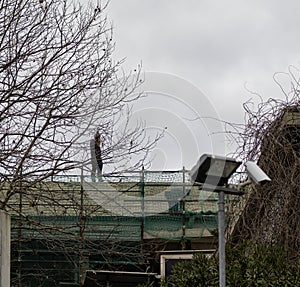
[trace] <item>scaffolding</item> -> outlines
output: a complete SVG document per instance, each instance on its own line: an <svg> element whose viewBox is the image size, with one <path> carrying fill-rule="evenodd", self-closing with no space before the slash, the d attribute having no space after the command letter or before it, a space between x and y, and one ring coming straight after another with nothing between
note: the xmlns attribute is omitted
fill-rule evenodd
<svg viewBox="0 0 300 287"><path fill-rule="evenodd" d="M152 266L155 259L155 252L165 247L165 242L177 242L181 244L194 241L204 236L212 236L217 228L217 197L215 193L202 190L190 183L188 179L188 172L183 169L179 171L142 171L116 175L104 175L102 179L94 179L87 175L71 175L57 176L48 181L38 182L31 178L23 181L19 190L8 201L7 208L12 216L12 286L60 286L72 282L77 286L82 286L86 269L102 269L119 270L132 265L133 270L143 271ZM6 196L7 190L1 190L2 197Z"/></svg>

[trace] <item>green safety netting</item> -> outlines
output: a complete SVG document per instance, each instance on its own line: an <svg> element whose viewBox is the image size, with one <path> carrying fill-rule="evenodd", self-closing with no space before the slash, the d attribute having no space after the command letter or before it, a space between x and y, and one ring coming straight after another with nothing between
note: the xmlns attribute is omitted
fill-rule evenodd
<svg viewBox="0 0 300 287"><path fill-rule="evenodd" d="M15 197L11 199L10 205L15 212L22 205L22 214L30 218L26 231L28 236L41 238L47 234L46 230L54 236L59 236L61 230L71 233L77 233L80 226L84 226L83 235L91 239L112 238L140 240L142 236L149 238L178 239L183 238L198 238L204 234L208 235L217 228L217 194L199 189L188 182L188 175L184 170L175 172L147 172L123 175L118 177L104 177L104 181L93 182L89 176L79 177L72 176L68 177L57 177L50 181L29 190L24 193L21 198ZM57 228L53 231L49 231L54 223ZM38 230L34 230L36 224L41 226Z"/></svg>
<svg viewBox="0 0 300 287"><path fill-rule="evenodd" d="M20 271L23 277L35 274L35 277L53 274L54 277L65 277L64 273L70 273L89 268L102 268L102 263L117 266L121 264L137 265L148 260L144 258L144 247L151 245L152 240L173 241L197 240L203 236L211 236L217 227L217 194L210 192L203 191L188 182L188 176L185 171L175 172L142 172L111 177L103 176L104 181L93 181L90 176L67 176L53 177L51 181L35 184L30 179L22 184L22 192L16 194L9 199L7 209L12 216L11 234L12 244L12 278L18 278ZM4 197L7 191L5 187L0 193L0 197ZM61 275L57 274L57 270L61 270Z"/></svg>

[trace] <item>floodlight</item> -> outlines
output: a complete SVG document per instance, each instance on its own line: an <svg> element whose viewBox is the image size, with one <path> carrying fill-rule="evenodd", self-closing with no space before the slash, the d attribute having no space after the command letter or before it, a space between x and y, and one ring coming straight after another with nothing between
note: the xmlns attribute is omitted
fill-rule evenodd
<svg viewBox="0 0 300 287"><path fill-rule="evenodd" d="M227 184L228 180L240 165L242 163L232 158L222 156L218 156L209 154L203 154L200 158L195 166L191 169L190 174L191 178L193 182L209 184L216 186L222 186Z"/></svg>

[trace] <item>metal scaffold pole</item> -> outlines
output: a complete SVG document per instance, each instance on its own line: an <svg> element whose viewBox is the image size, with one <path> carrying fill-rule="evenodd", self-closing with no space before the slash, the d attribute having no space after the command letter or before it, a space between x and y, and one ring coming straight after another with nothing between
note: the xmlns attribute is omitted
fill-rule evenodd
<svg viewBox="0 0 300 287"><path fill-rule="evenodd" d="M140 186L141 204L141 214L142 218L141 227L141 253L143 253L144 241L144 237L145 219L145 189L144 191L145 183L145 174L144 166L142 166L142 171L140 181Z"/></svg>
<svg viewBox="0 0 300 287"><path fill-rule="evenodd" d="M218 215L218 225L219 251L219 286L221 287L225 287L226 285L225 261L225 212L224 207L225 195L224 191L219 191L218 193L219 197L219 201L218 206L219 204Z"/></svg>

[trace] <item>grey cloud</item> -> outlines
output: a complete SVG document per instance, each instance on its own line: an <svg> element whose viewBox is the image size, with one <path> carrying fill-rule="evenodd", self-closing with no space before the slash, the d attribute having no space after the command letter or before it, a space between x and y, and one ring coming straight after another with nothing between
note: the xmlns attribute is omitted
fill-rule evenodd
<svg viewBox="0 0 300 287"><path fill-rule="evenodd" d="M232 0L223 1L199 0L111 0L108 16L114 23L114 38L116 42L116 48L115 59L126 57L125 68L133 68L142 60L145 71L158 71L176 74L194 83L211 99L222 118L236 122L243 122L242 104L251 96L244 90L244 83L248 82L250 88L261 93L265 98L282 96L281 92L276 87L272 79L273 73L286 70L289 64L298 64L300 41L298 35L298 24L300 17L300 2L295 0L286 1L272 0L254 0L250 1Z"/></svg>

